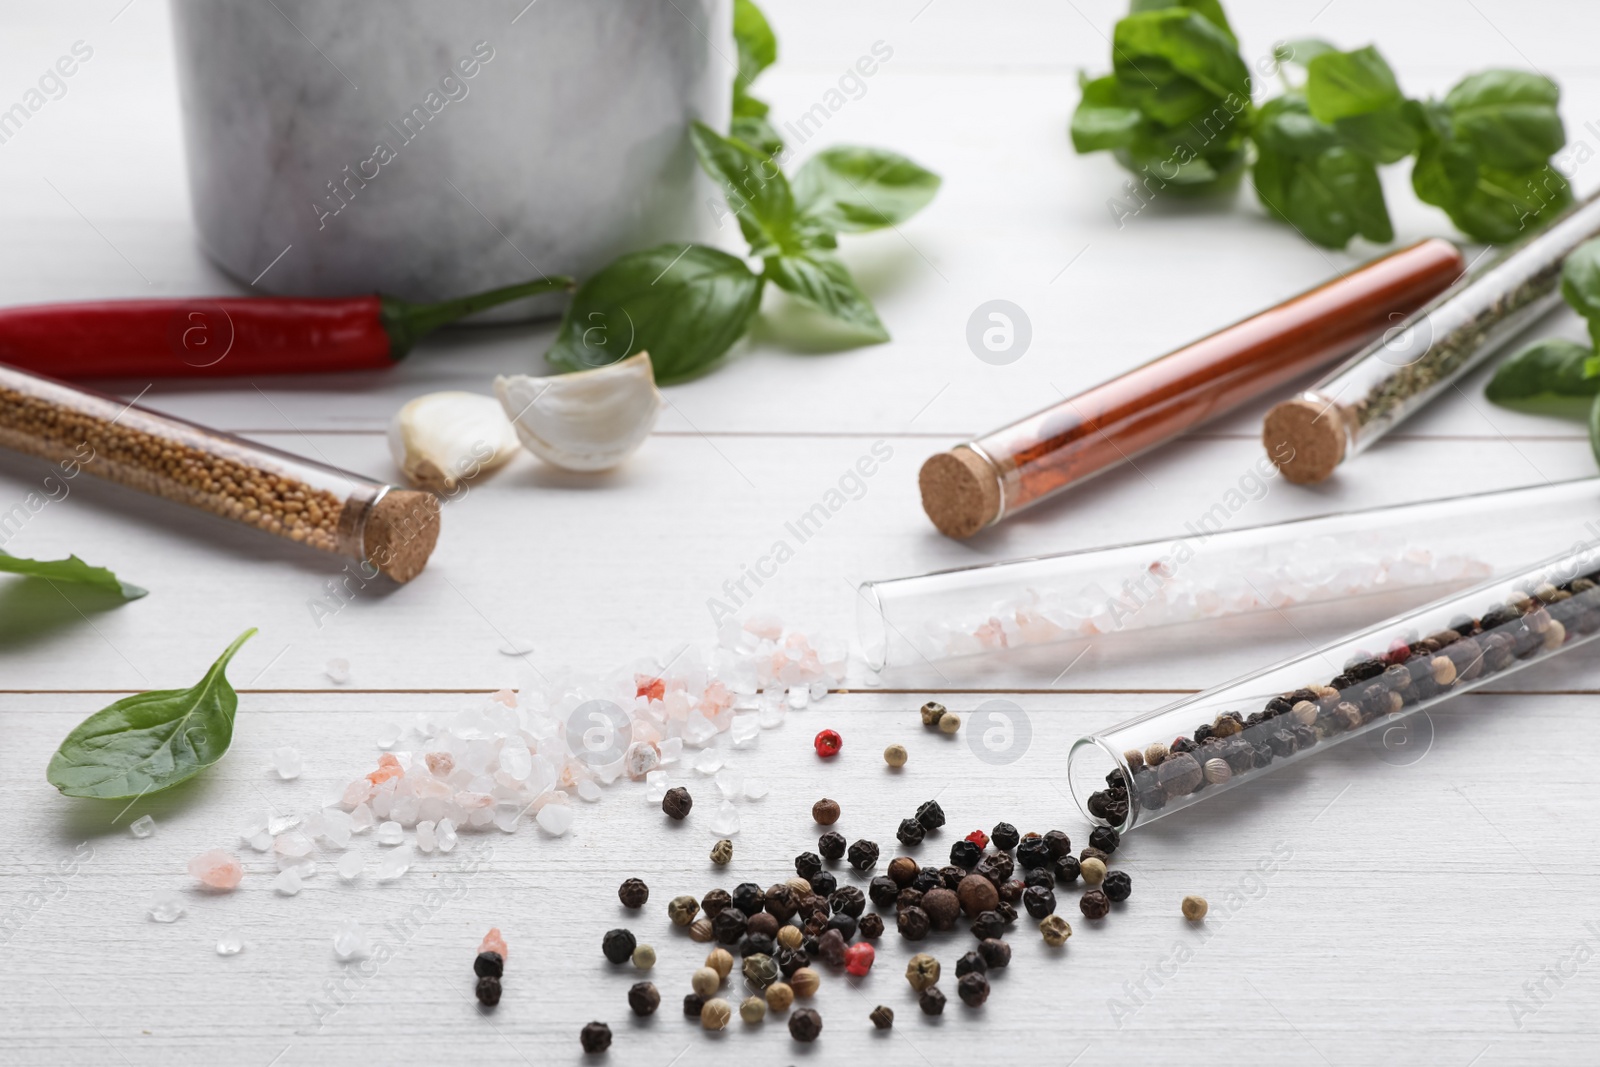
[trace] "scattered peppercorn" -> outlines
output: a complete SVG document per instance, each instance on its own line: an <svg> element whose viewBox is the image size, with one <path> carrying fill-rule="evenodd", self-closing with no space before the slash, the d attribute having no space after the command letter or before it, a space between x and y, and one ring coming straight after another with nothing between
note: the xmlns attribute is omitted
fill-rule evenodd
<svg viewBox="0 0 1600 1067"><path fill-rule="evenodd" d="M691 987L695 993L708 998L720 988L723 976L714 968L710 966L703 966L694 972L691 978Z"/></svg>
<svg viewBox="0 0 1600 1067"><path fill-rule="evenodd" d="M498 979L503 976L504 959L500 953L492 951L485 951L478 954L474 962L474 972L479 977L492 977Z"/></svg>
<svg viewBox="0 0 1600 1067"><path fill-rule="evenodd" d="M789 985L797 997L808 998L815 995L820 985L820 978L816 971L808 967L800 967L789 976Z"/></svg>
<svg viewBox="0 0 1600 1067"><path fill-rule="evenodd" d="M1197 922L1204 918L1208 910L1208 903L1204 898L1197 895L1186 895L1181 901L1181 910L1184 917L1191 922Z"/></svg>
<svg viewBox="0 0 1600 1067"><path fill-rule="evenodd" d="M1120 844L1120 835L1116 829L1110 826L1098 826L1090 833L1089 844L1107 854L1114 853Z"/></svg>
<svg viewBox="0 0 1600 1067"><path fill-rule="evenodd" d="M587 1054L597 1054L605 1052L610 1046L612 1042L612 1034L608 1025L602 1022L590 1022L583 1027L580 1033L580 1041L583 1051Z"/></svg>
<svg viewBox="0 0 1600 1067"><path fill-rule="evenodd" d="M861 917L859 924L859 933L862 938L877 939L881 937L885 930L885 925L882 916L875 913L869 913Z"/></svg>
<svg viewBox="0 0 1600 1067"><path fill-rule="evenodd" d="M919 941L925 938L931 928L931 920L927 912L919 906L912 905L900 908L897 913L897 929L901 936L907 940Z"/></svg>
<svg viewBox="0 0 1600 1067"><path fill-rule="evenodd" d="M901 885L891 876L876 876L869 883L867 893L873 903L881 907L887 907L894 903L901 889Z"/></svg>
<svg viewBox="0 0 1600 1067"><path fill-rule="evenodd" d="M845 955L845 964L847 973L853 976L862 977L868 974L875 960L875 951L872 945L865 943L857 943L847 947Z"/></svg>
<svg viewBox="0 0 1600 1067"><path fill-rule="evenodd" d="M970 928L971 934L980 940L991 939L998 939L1003 935L1005 922L998 911L988 910L979 913L975 918Z"/></svg>
<svg viewBox="0 0 1600 1067"><path fill-rule="evenodd" d="M637 943L633 934L626 929L619 928L608 931L603 937L602 948L605 957L613 964L621 964L630 960Z"/></svg>
<svg viewBox="0 0 1600 1067"><path fill-rule="evenodd" d="M741 1003L739 1011L742 1020L747 1024L753 1025L762 1022L767 1010L766 1002L759 996L750 996Z"/></svg>
<svg viewBox="0 0 1600 1067"><path fill-rule="evenodd" d="M719 980L726 979L731 972L734 961L733 957L729 951L720 947L712 950L705 959L703 966L716 972Z"/></svg>
<svg viewBox="0 0 1600 1067"><path fill-rule="evenodd" d="M1017 913L1015 907L1003 899L994 910L1001 918L1003 923L1009 925L1015 922L1017 917Z"/></svg>
<svg viewBox="0 0 1600 1067"><path fill-rule="evenodd" d="M618 892L619 899L624 907L636 910L640 908L647 902L649 895L648 886L639 878L629 878L622 883Z"/></svg>
<svg viewBox="0 0 1600 1067"><path fill-rule="evenodd" d="M874 842L862 839L853 843L848 850L848 862L859 871L865 872L871 869L878 861L880 854L879 846Z"/></svg>
<svg viewBox="0 0 1600 1067"><path fill-rule="evenodd" d="M916 817L926 830L936 830L943 826L946 820L943 810L936 801L930 800L919 806L916 812Z"/></svg>
<svg viewBox="0 0 1600 1067"><path fill-rule="evenodd" d="M763 911L765 906L765 894L760 886L752 882L748 882L737 885L730 896L733 906L744 912L748 916L753 916Z"/></svg>
<svg viewBox="0 0 1600 1067"><path fill-rule="evenodd" d="M1106 917L1110 910L1110 901L1104 892L1098 889L1090 889L1084 893L1079 902L1080 910L1087 919L1096 920Z"/></svg>
<svg viewBox="0 0 1600 1067"><path fill-rule="evenodd" d="M894 1019L894 1011L887 1006L879 1005L869 1014L869 1019L877 1029L884 1030L892 1028Z"/></svg>
<svg viewBox="0 0 1600 1067"><path fill-rule="evenodd" d="M908 962L905 973L906 979L914 990L920 992L934 986L939 980L942 971L939 962L930 954L920 953L913 956Z"/></svg>
<svg viewBox="0 0 1600 1067"><path fill-rule="evenodd" d="M745 958L743 962L742 973L747 982L756 989L764 989L780 979L781 973L778 963L773 957L758 953Z"/></svg>
<svg viewBox="0 0 1600 1067"><path fill-rule="evenodd" d="M989 982L983 973L974 971L960 977L957 985L959 998L969 1007L979 1007L987 1000L990 992Z"/></svg>
<svg viewBox="0 0 1600 1067"><path fill-rule="evenodd" d="M923 705L920 712L923 724L927 727L936 727L941 719L946 713L945 707L941 704L929 701Z"/></svg>
<svg viewBox="0 0 1600 1067"><path fill-rule="evenodd" d="M794 863L797 873L800 877L813 883L808 889L814 887L814 880L822 869L822 858L815 852L805 852L796 856Z"/></svg>
<svg viewBox="0 0 1600 1067"><path fill-rule="evenodd" d="M774 983L766 989L765 996L769 1009L780 1013L788 1010L794 999L794 992L791 986L785 982Z"/></svg>
<svg viewBox="0 0 1600 1067"><path fill-rule="evenodd" d="M958 978L972 972L986 973L988 966L981 953L975 950L966 952L957 960L955 972Z"/></svg>
<svg viewBox="0 0 1600 1067"><path fill-rule="evenodd" d="M952 865L969 870L975 867L982 856L982 848L969 838L955 842L952 846L950 853L950 861Z"/></svg>
<svg viewBox="0 0 1600 1067"><path fill-rule="evenodd" d="M475 988L475 994L479 1002L487 1007L495 1007L501 999L502 989L500 979L491 975L484 975L479 978Z"/></svg>
<svg viewBox="0 0 1600 1067"><path fill-rule="evenodd" d="M732 902L731 895L725 890L718 888L707 892L701 901L701 907L707 918L714 920L722 911L731 906Z"/></svg>
<svg viewBox="0 0 1600 1067"><path fill-rule="evenodd" d="M841 833L834 831L828 831L819 837L818 850L823 859L830 861L837 861L845 855L847 848L847 840Z"/></svg>
<svg viewBox="0 0 1600 1067"><path fill-rule="evenodd" d="M891 860L887 867L887 876L900 888L910 884L920 871L916 860L908 856L898 856Z"/></svg>
<svg viewBox="0 0 1600 1067"><path fill-rule="evenodd" d="M662 799L661 806L664 813L674 820L680 821L687 817L693 805L693 800L688 790L681 785L667 790Z"/></svg>
<svg viewBox="0 0 1600 1067"><path fill-rule="evenodd" d="M673 924L681 927L692 925L699 911L699 904L694 897L687 895L681 895L672 899L667 906L667 913Z"/></svg>
<svg viewBox="0 0 1600 1067"><path fill-rule="evenodd" d="M747 931L748 919L744 912L737 908L730 906L720 911L711 922L718 942L725 945L737 944L739 940Z"/></svg>
<svg viewBox="0 0 1600 1067"><path fill-rule="evenodd" d="M1101 859L1090 857L1080 862L1080 871L1082 879L1086 885L1093 887L1098 886L1103 882L1107 872L1106 865Z"/></svg>
<svg viewBox="0 0 1600 1067"><path fill-rule="evenodd" d="M926 832L924 827L914 818L902 819L897 829L896 836L900 844L910 847L914 847L922 843Z"/></svg>
<svg viewBox="0 0 1600 1067"><path fill-rule="evenodd" d="M997 885L1011 878L1016 865L1011 855L1003 852L986 853L974 869L975 873L989 879Z"/></svg>
<svg viewBox="0 0 1600 1067"><path fill-rule="evenodd" d="M940 732L946 735L953 735L959 731L961 724L961 719L956 713L947 712L938 720L937 727Z"/></svg>
<svg viewBox="0 0 1600 1067"><path fill-rule="evenodd" d="M993 882L980 874L973 874L963 878L958 887L958 899L964 912L970 917L994 908L999 901L999 893Z"/></svg>
<svg viewBox="0 0 1600 1067"><path fill-rule="evenodd" d="M1009 851L1017 847L1021 839L1020 835L1016 827L1006 822L1002 822L995 825L989 837L990 842L997 850Z"/></svg>
<svg viewBox="0 0 1600 1067"><path fill-rule="evenodd" d="M703 1010L707 997L697 993L685 994L683 1001L683 1014L689 1018L699 1018Z"/></svg>
<svg viewBox="0 0 1600 1067"><path fill-rule="evenodd" d="M977 950L987 964L990 969L995 969L1008 967L1011 957L1011 946L1002 939L986 939L979 942Z"/></svg>
<svg viewBox="0 0 1600 1067"><path fill-rule="evenodd" d="M656 953L652 946L645 943L637 946L631 956L631 961L636 968L642 970L650 970L656 963Z"/></svg>
<svg viewBox="0 0 1600 1067"><path fill-rule="evenodd" d="M749 917L747 924L747 937L763 941L773 941L776 937L780 930L780 924L777 918L766 912L761 912Z"/></svg>
<svg viewBox="0 0 1600 1067"><path fill-rule="evenodd" d="M812 812L813 820L818 824L826 826L835 824L840 816L841 811L840 806L836 801L825 798L816 802L813 806Z"/></svg>
<svg viewBox="0 0 1600 1067"><path fill-rule="evenodd" d="M1024 906L1030 916L1035 919L1042 919L1054 913L1056 906L1055 894L1048 888L1036 886L1026 890L1022 898Z"/></svg>
<svg viewBox="0 0 1600 1067"><path fill-rule="evenodd" d="M1086 846L1080 853L1078 858L1081 862L1092 858L1097 859L1109 867L1109 854L1093 846Z"/></svg>
<svg viewBox="0 0 1600 1067"><path fill-rule="evenodd" d="M889 767L897 769L902 767L908 762L908 753L906 748L899 744L891 744L884 749L884 760Z"/></svg>
<svg viewBox="0 0 1600 1067"><path fill-rule="evenodd" d="M927 913L935 930L948 930L953 928L961 912L962 906L958 894L940 886L926 892L920 905Z"/></svg>
<svg viewBox="0 0 1600 1067"><path fill-rule="evenodd" d="M804 1008L794 1012L789 1019L788 1026L791 1037L798 1042L807 1043L813 1042L819 1037L823 1027L821 1016L814 1009Z"/></svg>
<svg viewBox="0 0 1600 1067"><path fill-rule="evenodd" d="M728 839L720 839L714 845L710 855L712 862L720 866L725 866L731 861L733 854L733 842Z"/></svg>
<svg viewBox="0 0 1600 1067"><path fill-rule="evenodd" d="M689 935L692 941L702 943L707 943L714 939L714 932L712 922L708 919L701 918L692 922L689 927Z"/></svg>
<svg viewBox="0 0 1600 1067"><path fill-rule="evenodd" d="M1040 924L1040 931L1045 943L1051 947L1059 948L1070 938L1072 931L1069 923L1059 915L1052 914L1046 917Z"/></svg>
<svg viewBox="0 0 1600 1067"><path fill-rule="evenodd" d="M933 1016L942 1015L947 999L937 987L931 987L922 991L919 997L919 1006L924 1014Z"/></svg>
<svg viewBox="0 0 1600 1067"><path fill-rule="evenodd" d="M1064 832L1059 830L1050 830L1042 836L1050 858L1055 859L1071 854L1072 848L1070 837Z"/></svg>
<svg viewBox="0 0 1600 1067"><path fill-rule="evenodd" d="M1023 839L1016 848L1015 863L1025 869L1031 869L1045 866L1053 860L1052 851L1043 837L1030 836Z"/></svg>
<svg viewBox="0 0 1600 1067"><path fill-rule="evenodd" d="M1120 903L1127 900L1131 894L1131 878L1125 871L1115 870L1107 873L1102 884L1102 890L1111 901Z"/></svg>
<svg viewBox="0 0 1600 1067"><path fill-rule="evenodd" d="M838 732L830 729L824 729L817 734L814 739L814 749L819 757L826 759L836 756L842 747L842 737Z"/></svg>
<svg viewBox="0 0 1600 1067"><path fill-rule="evenodd" d="M819 938L819 950L818 954L823 961L831 966L842 966L845 962L846 941L839 930L830 928L825 930Z"/></svg>
<svg viewBox="0 0 1600 1067"><path fill-rule="evenodd" d="M1003 900L1020 901L1022 892L1029 888L1038 887L1051 888L1055 883L1054 863L1048 867L1030 870L1026 872L1020 883L1015 879L1007 881L1000 887Z"/></svg>
<svg viewBox="0 0 1600 1067"><path fill-rule="evenodd" d="M727 1026L732 1016L732 1007L725 999L719 998L707 1000L700 1014L701 1025L705 1030L720 1031Z"/></svg>

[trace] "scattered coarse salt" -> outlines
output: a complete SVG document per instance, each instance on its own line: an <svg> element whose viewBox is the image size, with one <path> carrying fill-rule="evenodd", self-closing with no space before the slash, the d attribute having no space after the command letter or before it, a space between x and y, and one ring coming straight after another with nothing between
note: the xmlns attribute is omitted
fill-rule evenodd
<svg viewBox="0 0 1600 1067"><path fill-rule="evenodd" d="M242 879L243 869L237 857L221 849L213 849L202 853L189 861L188 868L190 874L211 890L229 891L237 887Z"/></svg>
<svg viewBox="0 0 1600 1067"><path fill-rule="evenodd" d="M531 653L535 650L532 642L522 637L514 636L505 639L504 643L497 649L501 654L511 656L523 656Z"/></svg>
<svg viewBox="0 0 1600 1067"><path fill-rule="evenodd" d="M709 821L708 830L717 837L730 837L736 835L740 828L740 818L737 809L731 801L724 800Z"/></svg>
<svg viewBox="0 0 1600 1067"><path fill-rule="evenodd" d="M339 877L345 881L353 881L361 874L365 866L365 859L358 852L346 852L337 862L336 869Z"/></svg>
<svg viewBox="0 0 1600 1067"><path fill-rule="evenodd" d="M221 936L216 945L216 953L221 956L231 956L236 955L243 951L245 944L241 935L235 930L230 929Z"/></svg>
<svg viewBox="0 0 1600 1067"><path fill-rule="evenodd" d="M542 829L554 836L562 836L570 830L575 817L570 807L562 804L546 804L537 814L536 821Z"/></svg>
<svg viewBox="0 0 1600 1067"><path fill-rule="evenodd" d="M751 800L759 800L764 798L768 795L769 789L768 783L763 779L751 777L744 782L744 796Z"/></svg>
<svg viewBox="0 0 1600 1067"><path fill-rule="evenodd" d="M366 958L371 952L370 940L359 923L352 919L346 919L336 927L332 940L333 951L336 958L342 961L352 961Z"/></svg>
<svg viewBox="0 0 1600 1067"><path fill-rule="evenodd" d="M289 868L280 872L274 879L272 883L272 888L281 895L292 896L298 894L303 887L301 876L295 868Z"/></svg>
<svg viewBox="0 0 1600 1067"><path fill-rule="evenodd" d="M137 838L148 838L153 834L155 827L155 821L149 814L138 817L130 824L129 829L132 835Z"/></svg>
<svg viewBox="0 0 1600 1067"><path fill-rule="evenodd" d="M325 674L336 686L345 684L350 680L351 674L349 661L344 658L334 658L327 661L325 665Z"/></svg>
<svg viewBox="0 0 1600 1067"><path fill-rule="evenodd" d="M448 853L456 846L458 839L456 827L452 820L446 818L438 821L435 828L436 846L441 853Z"/></svg>
<svg viewBox="0 0 1600 1067"><path fill-rule="evenodd" d="M176 921L186 913L186 907L181 896L172 892L163 892L155 895L148 905L148 914L152 920L163 923L171 923Z"/></svg>
<svg viewBox="0 0 1600 1067"><path fill-rule="evenodd" d="M402 844L404 840L404 831L400 823L395 821L387 821L377 826L376 839L378 844L386 846L396 846Z"/></svg>
<svg viewBox="0 0 1600 1067"><path fill-rule="evenodd" d="M424 820L417 824L415 830L415 840L417 849L424 854L434 852L436 846L435 823L429 820Z"/></svg>
<svg viewBox="0 0 1600 1067"><path fill-rule="evenodd" d="M279 778L285 780L297 779L302 774L302 760L298 750L289 746L284 746L273 750L272 755L272 765Z"/></svg>
<svg viewBox="0 0 1600 1067"><path fill-rule="evenodd" d="M274 848L278 855L285 857L297 858L309 855L314 847L311 838L301 831L295 830L279 835L276 839Z"/></svg>
<svg viewBox="0 0 1600 1067"><path fill-rule="evenodd" d="M409 869L412 857L410 847L395 849L386 853L380 861L376 873L377 879L381 882L387 882L396 880L403 876Z"/></svg>
<svg viewBox="0 0 1600 1067"><path fill-rule="evenodd" d="M380 726L375 740L378 747L385 750L391 749L399 741L402 734L401 727L395 722L386 722Z"/></svg>

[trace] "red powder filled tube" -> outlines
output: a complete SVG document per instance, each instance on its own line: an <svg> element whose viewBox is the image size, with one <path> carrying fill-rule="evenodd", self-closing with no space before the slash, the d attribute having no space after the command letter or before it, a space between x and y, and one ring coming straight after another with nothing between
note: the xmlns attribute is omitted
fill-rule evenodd
<svg viewBox="0 0 1600 1067"><path fill-rule="evenodd" d="M948 536L965 539L979 530L1356 350L1451 285L1466 269L1460 250L1446 240L1430 238L1392 252L1347 274L1136 368L1128 373L985 436L928 458L919 475L924 509L937 528Z"/></svg>

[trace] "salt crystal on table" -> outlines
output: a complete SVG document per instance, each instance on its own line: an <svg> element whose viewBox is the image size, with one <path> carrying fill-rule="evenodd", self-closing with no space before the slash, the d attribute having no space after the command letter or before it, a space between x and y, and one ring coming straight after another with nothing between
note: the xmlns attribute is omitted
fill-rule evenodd
<svg viewBox="0 0 1600 1067"><path fill-rule="evenodd" d="M756 715L760 729L773 729L782 725L785 720L786 710L782 704L775 705L764 705Z"/></svg>
<svg viewBox="0 0 1600 1067"><path fill-rule="evenodd" d="M404 875L411 865L411 851L408 847L394 850L385 854L379 863L377 871L377 879L381 882L394 881Z"/></svg>
<svg viewBox="0 0 1600 1067"><path fill-rule="evenodd" d="M349 852L339 858L337 865L337 872L341 879L348 881L352 881L358 877L364 869L365 861L359 853Z"/></svg>
<svg viewBox="0 0 1600 1067"><path fill-rule="evenodd" d="M228 930L220 937L216 945L216 953L221 956L231 956L240 953L244 947L244 942L241 935L236 930Z"/></svg>
<svg viewBox="0 0 1600 1067"><path fill-rule="evenodd" d="M679 737L673 737L661 741L658 746L662 765L676 763L681 756L683 748L683 739Z"/></svg>
<svg viewBox="0 0 1600 1067"><path fill-rule="evenodd" d="M280 862L280 866L285 870L293 870L303 880L307 880L315 876L317 868L313 861L309 859L301 859L284 865Z"/></svg>
<svg viewBox="0 0 1600 1067"><path fill-rule="evenodd" d="M654 803L660 802L664 797L668 788L668 781L666 772L657 770L651 772L646 776L647 790L647 802Z"/></svg>
<svg viewBox="0 0 1600 1067"><path fill-rule="evenodd" d="M424 853L430 853L434 851L436 845L435 826L434 821L422 821L417 824L415 832L415 839L418 850Z"/></svg>
<svg viewBox="0 0 1600 1067"><path fill-rule="evenodd" d="M731 720L730 731L730 736L733 747L737 749L747 747L756 742L759 738L761 728L759 715L754 713L735 714Z"/></svg>
<svg viewBox="0 0 1600 1067"><path fill-rule="evenodd" d="M291 896L299 893L303 887L302 880L299 874L295 869L291 868L280 872L272 883L272 888L281 895Z"/></svg>
<svg viewBox="0 0 1600 1067"><path fill-rule="evenodd" d="M399 740L402 734L401 726L392 722L386 722L379 727L375 740L378 747L385 750L391 749Z"/></svg>
<svg viewBox="0 0 1600 1067"><path fill-rule="evenodd" d="M322 837L331 845L340 849L348 847L354 828L352 816L336 808L327 808L322 813Z"/></svg>
<svg viewBox="0 0 1600 1067"><path fill-rule="evenodd" d="M274 750L271 755L273 768L282 780L291 780L299 777L302 771L302 760L300 754L294 747L284 746Z"/></svg>
<svg viewBox="0 0 1600 1067"><path fill-rule="evenodd" d="M401 844L404 840L404 832L399 822L387 821L377 826L376 841L381 845L392 846Z"/></svg>
<svg viewBox="0 0 1600 1067"><path fill-rule="evenodd" d="M708 830L714 835L720 837L730 837L738 833L740 828L740 820L738 812L734 805L728 800L724 800L709 822Z"/></svg>
<svg viewBox="0 0 1600 1067"><path fill-rule="evenodd" d="M308 855L313 850L314 844L308 836L299 831L291 831L278 836L274 845L275 850L280 856L301 857Z"/></svg>
<svg viewBox="0 0 1600 1067"><path fill-rule="evenodd" d="M512 656L521 656L531 653L534 649L533 643L524 637L516 636L505 638L504 642L498 649L501 654Z"/></svg>
<svg viewBox="0 0 1600 1067"><path fill-rule="evenodd" d="M178 894L170 892L157 893L151 900L148 906L148 913L151 919L163 923L171 923L176 921L184 915L186 910L183 900Z"/></svg>
<svg viewBox="0 0 1600 1067"><path fill-rule="evenodd" d="M493 821L495 826L504 832L509 833L515 832L523 809L521 805L514 803L500 805L496 810Z"/></svg>
<svg viewBox="0 0 1600 1067"><path fill-rule="evenodd" d="M370 941L361 926L356 921L347 919L336 928L332 940L333 950L336 958L342 961L365 959L371 951Z"/></svg>
<svg viewBox="0 0 1600 1067"><path fill-rule="evenodd" d="M582 779L577 784L576 791L579 798L588 802L595 802L601 800L602 792L598 785L589 779Z"/></svg>
<svg viewBox="0 0 1600 1067"><path fill-rule="evenodd" d="M810 693L808 688L801 686L795 686L788 689L786 698L789 708L800 711L808 706L810 698Z"/></svg>
<svg viewBox="0 0 1600 1067"><path fill-rule="evenodd" d="M242 878L243 869L237 857L221 849L213 849L202 853L189 861L188 870L190 874L209 888L222 891L235 889Z"/></svg>
<svg viewBox="0 0 1600 1067"><path fill-rule="evenodd" d="M570 807L564 804L547 804L537 813L536 820L542 829L555 836L562 836L570 830L575 817Z"/></svg>
<svg viewBox="0 0 1600 1067"><path fill-rule="evenodd" d="M301 821L300 815L290 815L276 816L269 819L267 826L267 832L275 836L282 834L300 825Z"/></svg>
<svg viewBox="0 0 1600 1067"><path fill-rule="evenodd" d="M755 778L748 778L744 785L744 794L746 798L753 800L759 800L768 795L769 787L765 779Z"/></svg>
<svg viewBox="0 0 1600 1067"><path fill-rule="evenodd" d="M517 782L525 781L533 771L533 757L526 745L508 742L501 750L499 760L501 770Z"/></svg>
<svg viewBox="0 0 1600 1067"><path fill-rule="evenodd" d="M826 683L821 681L813 681L809 688L809 694L812 701L815 702L824 698L828 692L828 687Z"/></svg>
<svg viewBox="0 0 1600 1067"><path fill-rule="evenodd" d="M325 665L325 672L330 681L337 685L342 685L350 681L350 665L347 659L341 658L332 658Z"/></svg>
<svg viewBox="0 0 1600 1067"><path fill-rule="evenodd" d="M251 837L247 841L251 848L259 852L265 852L271 850L275 843L272 835L265 831L263 831Z"/></svg>
<svg viewBox="0 0 1600 1067"><path fill-rule="evenodd" d="M438 820L435 831L437 850L445 854L449 852L457 845L458 838L455 823L447 818Z"/></svg>
<svg viewBox="0 0 1600 1067"><path fill-rule="evenodd" d="M472 827L481 828L491 824L494 818L494 808L485 807L472 810L465 823Z"/></svg>
<svg viewBox="0 0 1600 1067"><path fill-rule="evenodd" d="M696 772L703 775L713 775L724 766L724 761L718 752L713 749L706 749L699 755L693 766Z"/></svg>
<svg viewBox="0 0 1600 1067"><path fill-rule="evenodd" d="M376 822L372 809L365 802L357 805L351 812L351 828L353 833L362 833L373 828Z"/></svg>
<svg viewBox="0 0 1600 1067"><path fill-rule="evenodd" d="M133 821L130 825L130 832L137 838L149 838L155 830L155 823L152 817L148 815L144 815Z"/></svg>
<svg viewBox="0 0 1600 1067"><path fill-rule="evenodd" d="M739 793L743 785L744 777L741 773L731 768L725 768L716 775L714 780L719 790L725 797L732 798Z"/></svg>

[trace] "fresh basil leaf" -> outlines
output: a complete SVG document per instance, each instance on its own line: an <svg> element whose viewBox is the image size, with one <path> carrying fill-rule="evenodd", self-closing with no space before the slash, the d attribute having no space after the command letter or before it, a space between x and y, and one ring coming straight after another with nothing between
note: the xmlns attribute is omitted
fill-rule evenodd
<svg viewBox="0 0 1600 1067"><path fill-rule="evenodd" d="M885 150L861 147L839 146L824 150L807 161L796 174L792 190L799 210L837 232L864 232L892 226L909 219L931 201L942 183L939 176L901 155Z"/></svg>
<svg viewBox="0 0 1600 1067"><path fill-rule="evenodd" d="M1220 4L1220 0L1132 0L1129 13L1135 13L1172 8L1183 8L1192 10L1210 22L1237 44L1237 39Z"/></svg>
<svg viewBox="0 0 1600 1067"><path fill-rule="evenodd" d="M1369 46L1349 52L1327 51L1309 60L1305 96L1311 114L1320 121L1334 126L1347 146L1378 163L1392 163L1411 155L1417 149L1418 135L1403 110L1405 99L1389 66L1376 49Z"/></svg>
<svg viewBox="0 0 1600 1067"><path fill-rule="evenodd" d="M800 254L774 257L765 260L765 275L776 285L833 318L851 327L874 341L888 341L889 334L879 319L870 301L861 290L844 264L835 256L822 250L810 250Z"/></svg>
<svg viewBox="0 0 1600 1067"><path fill-rule="evenodd" d="M1338 51L1337 47L1321 39L1304 38L1283 42L1275 47L1274 53L1281 63L1293 63L1303 67L1308 67L1311 61L1321 55Z"/></svg>
<svg viewBox="0 0 1600 1067"><path fill-rule="evenodd" d="M44 561L17 557L0 550L0 572L2 572L90 586L112 593L126 600L133 600L146 596L148 591L138 586L119 580L113 572L106 568L89 565L73 554L64 560Z"/></svg>
<svg viewBox="0 0 1600 1067"><path fill-rule="evenodd" d="M783 151L784 143L781 136L768 120L764 108L761 115L747 115L735 114L730 123L730 136L737 139L754 148L768 158L775 157ZM744 98L752 102L754 98Z"/></svg>
<svg viewBox="0 0 1600 1067"><path fill-rule="evenodd" d="M763 281L742 260L712 247L662 245L619 258L585 281L574 296L545 360L558 370L577 371L613 363L641 351L649 351L657 382L665 385L684 380L710 369L747 330L759 307Z"/></svg>
<svg viewBox="0 0 1600 1067"><path fill-rule="evenodd" d="M742 141L724 137L702 123L694 122L691 137L703 168L719 185L736 216L753 256L764 257L780 253L795 253L815 244L816 231L824 229L800 217L790 185L778 163Z"/></svg>
<svg viewBox="0 0 1600 1067"><path fill-rule="evenodd" d="M1084 153L1126 147L1134 143L1138 135L1143 118L1138 108L1130 105L1122 91L1118 79L1112 74L1092 80L1080 76L1081 98L1072 116L1070 131L1075 152Z"/></svg>
<svg viewBox="0 0 1600 1067"><path fill-rule="evenodd" d="M1466 77L1453 88L1444 99L1457 135L1470 143L1477 158L1486 166L1506 171L1528 170L1542 166L1566 143L1564 128L1557 107L1561 91L1553 82L1539 74L1513 70L1491 70Z"/></svg>
<svg viewBox="0 0 1600 1067"><path fill-rule="evenodd" d="M176 785L218 761L230 746L238 696L226 679L225 670L243 643L257 632L254 628L245 631L225 650L195 687L183 690L151 691L124 698L84 719L62 742L46 769L49 782L68 796L115 800L135 798Z"/></svg>
<svg viewBox="0 0 1600 1067"><path fill-rule="evenodd" d="M1270 214L1296 227L1309 240L1328 247L1343 248L1355 234L1380 243L1393 240L1393 231L1374 162L1346 148L1334 127L1315 119L1302 95L1289 92L1266 103L1258 114L1255 130L1258 155L1253 178L1259 199Z"/></svg>
<svg viewBox="0 0 1600 1067"><path fill-rule="evenodd" d="M777 42L774 32L763 13L752 0L734 0L733 17L733 31L738 57L738 67L735 80L735 95L747 89L757 76L777 60Z"/></svg>
<svg viewBox="0 0 1600 1067"><path fill-rule="evenodd" d="M1600 391L1600 378L1587 376L1587 362L1595 356L1592 349L1565 339L1550 338L1532 344L1501 363L1485 389L1485 397L1497 405L1527 411L1583 417Z"/></svg>
<svg viewBox="0 0 1600 1067"><path fill-rule="evenodd" d="M1580 245L1569 254L1562 265L1561 288L1563 297L1569 305L1586 320L1591 337L1598 351L1600 348L1600 240L1590 240Z"/></svg>
<svg viewBox="0 0 1600 1067"><path fill-rule="evenodd" d="M1250 98L1250 76L1232 37L1203 16L1186 8L1168 8L1132 14L1118 21L1113 32L1114 72L1128 100L1151 120L1173 127L1213 114L1226 102L1235 102L1247 109Z"/></svg>

